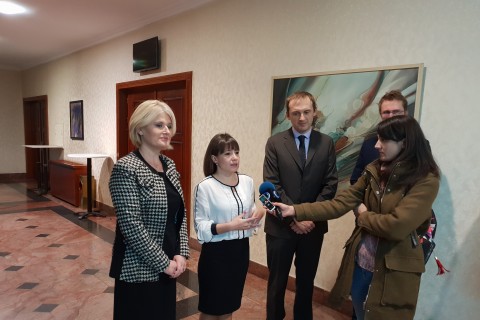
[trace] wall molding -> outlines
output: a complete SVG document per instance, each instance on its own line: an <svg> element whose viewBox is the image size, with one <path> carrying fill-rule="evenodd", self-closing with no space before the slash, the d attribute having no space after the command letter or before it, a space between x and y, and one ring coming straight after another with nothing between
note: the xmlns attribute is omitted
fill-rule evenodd
<svg viewBox="0 0 480 320"><path fill-rule="evenodd" d="M101 202L95 201L95 208L100 211L104 213L108 216L113 216L115 215L114 208L111 206L105 204Z"/></svg>

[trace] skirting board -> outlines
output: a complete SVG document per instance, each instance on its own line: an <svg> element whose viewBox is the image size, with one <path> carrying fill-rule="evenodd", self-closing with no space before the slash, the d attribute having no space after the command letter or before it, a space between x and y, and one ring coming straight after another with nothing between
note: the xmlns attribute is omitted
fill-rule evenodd
<svg viewBox="0 0 480 320"><path fill-rule="evenodd" d="M29 180L26 177L26 173L7 173L5 174L0 174L0 183L9 183L24 182Z"/></svg>

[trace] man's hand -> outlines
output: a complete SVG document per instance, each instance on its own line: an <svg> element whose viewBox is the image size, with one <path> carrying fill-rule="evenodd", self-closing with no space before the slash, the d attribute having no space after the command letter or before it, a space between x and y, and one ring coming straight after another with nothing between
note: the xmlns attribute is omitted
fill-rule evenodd
<svg viewBox="0 0 480 320"><path fill-rule="evenodd" d="M310 221L298 221L294 219L290 226L295 233L300 234L306 234L312 231L315 227L315 226L314 222Z"/></svg>

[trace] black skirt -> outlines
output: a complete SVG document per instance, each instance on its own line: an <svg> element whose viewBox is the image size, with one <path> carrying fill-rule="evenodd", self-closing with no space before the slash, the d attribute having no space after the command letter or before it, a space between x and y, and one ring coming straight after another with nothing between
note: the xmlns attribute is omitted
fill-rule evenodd
<svg viewBox="0 0 480 320"><path fill-rule="evenodd" d="M176 320L176 279L171 278L165 274L161 274L159 281L152 282L130 283L116 279L115 278L114 301L114 320L151 319L172 320Z"/></svg>
<svg viewBox="0 0 480 320"><path fill-rule="evenodd" d="M198 310L203 313L211 315L222 315L232 313L240 308L243 291L244 286L249 263L249 238L206 243L203 243L198 265L199 293L199 303Z"/></svg>

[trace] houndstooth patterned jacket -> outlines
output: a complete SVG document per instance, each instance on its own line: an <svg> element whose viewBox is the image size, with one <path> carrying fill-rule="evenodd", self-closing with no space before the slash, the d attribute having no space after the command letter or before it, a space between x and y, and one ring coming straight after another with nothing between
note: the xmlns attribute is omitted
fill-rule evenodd
<svg viewBox="0 0 480 320"><path fill-rule="evenodd" d="M113 251L112 265L121 266L120 275L114 274L111 267L110 275L126 282L147 282L159 280L159 276L169 266L170 260L162 249L163 239L166 227L168 206L165 185L162 177L155 173L140 159L133 152L120 159L114 166L109 184L110 191L117 218L117 234L120 228L123 237L116 236L116 240L123 238L124 244L115 243ZM166 165L165 173L183 199L183 194L179 180L180 176L173 161L162 154L161 158ZM185 211L180 230L180 254L188 259L189 253Z"/></svg>

